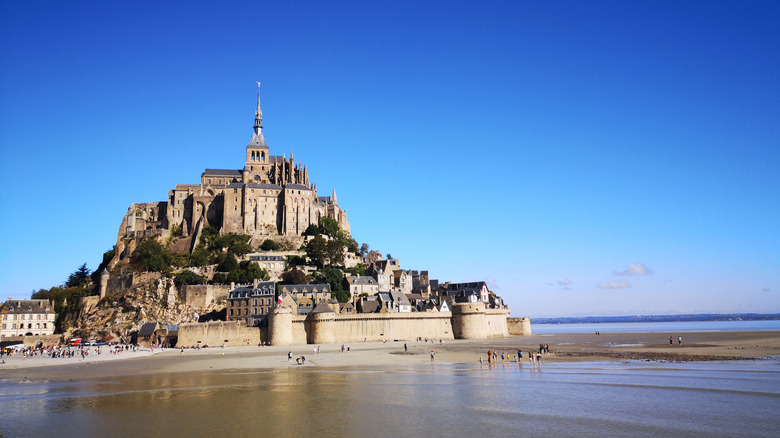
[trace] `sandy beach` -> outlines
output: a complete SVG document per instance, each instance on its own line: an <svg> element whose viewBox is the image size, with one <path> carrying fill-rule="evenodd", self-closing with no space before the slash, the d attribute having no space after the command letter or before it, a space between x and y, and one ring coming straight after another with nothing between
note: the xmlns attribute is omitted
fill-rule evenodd
<svg viewBox="0 0 780 438"><path fill-rule="evenodd" d="M677 334L661 333L557 334L537 335L486 340L457 340L425 342L406 341L408 351L404 352L404 341L345 344L350 352L340 353L341 344L321 344L319 354L314 352L314 345L247 347L211 347L198 350L185 349L182 353L179 349L130 351L115 355L104 353L100 355L91 354L84 361L79 356L68 359L56 359L40 356L25 359L18 355L5 359L6 363L0 366L0 378L61 380L105 378L115 376L140 375L236 369L295 369L305 367L363 367L430 363L433 349L436 363L477 363L481 355L485 361L487 351L492 350L513 355L520 349L527 365L529 351L537 352L540 344L548 344L550 353L543 355L543 363L554 362L641 360L674 361L751 360L780 356L780 331L737 331L733 332L696 332L683 334L683 343L678 345ZM295 359L301 356L306 358L305 365L298 365ZM292 353L294 360L287 360L288 351ZM674 343L670 346L669 335L674 337Z"/></svg>

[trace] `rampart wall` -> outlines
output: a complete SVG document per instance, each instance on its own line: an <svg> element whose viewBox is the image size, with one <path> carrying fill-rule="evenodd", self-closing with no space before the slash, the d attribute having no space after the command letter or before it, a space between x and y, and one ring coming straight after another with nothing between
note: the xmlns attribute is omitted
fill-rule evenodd
<svg viewBox="0 0 780 438"><path fill-rule="evenodd" d="M63 343L63 339L61 334L53 334L51 335L42 335L20 336L8 336L2 339L4 341L17 342L22 342L25 347L35 348L40 342L44 347L52 345L59 345Z"/></svg>
<svg viewBox="0 0 780 438"><path fill-rule="evenodd" d="M259 327L247 327L243 321L230 321L230 322L218 321L205 323L196 323L180 324L179 327L177 345L182 346L204 345L217 346L224 344L230 346L259 345L261 341L261 337L265 335Z"/></svg>
<svg viewBox="0 0 780 438"><path fill-rule="evenodd" d="M530 318L526 317L522 318L507 318L507 326L509 335L514 336L529 336L532 334L531 327L531 323Z"/></svg>
<svg viewBox="0 0 780 438"><path fill-rule="evenodd" d="M289 307L278 308L270 315L268 327L248 327L241 321L183 324L179 326L178 345L189 346L199 344L238 346L243 345L258 345L261 341L278 345L341 343L353 343L365 341L398 340L414 340L418 338L441 339L481 339L530 334L530 320L526 318L508 318L509 309L485 309L483 303L470 303L465 305L455 305L452 312L426 312L340 315L328 312L306 315L294 315Z"/></svg>

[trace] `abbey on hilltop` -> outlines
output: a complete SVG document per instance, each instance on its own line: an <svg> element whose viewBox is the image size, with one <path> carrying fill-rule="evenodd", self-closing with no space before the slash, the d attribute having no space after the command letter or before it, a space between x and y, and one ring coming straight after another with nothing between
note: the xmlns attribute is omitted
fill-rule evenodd
<svg viewBox="0 0 780 438"><path fill-rule="evenodd" d="M335 220L343 230L349 232L350 228L346 212L338 206L335 189L331 196L318 196L316 184L310 183L307 167L295 163L292 152L288 158L271 154L263 134L262 113L260 106L259 88L253 134L246 148L244 169L207 169L202 173L200 184L182 184L169 191L167 202L161 202L132 204L123 220L119 235L119 240L139 237L168 235L172 229L180 229L183 237L196 237L204 227L210 226L224 233L235 233L252 235L257 240L274 236L300 237L310 224L318 224L322 217L329 217Z"/></svg>

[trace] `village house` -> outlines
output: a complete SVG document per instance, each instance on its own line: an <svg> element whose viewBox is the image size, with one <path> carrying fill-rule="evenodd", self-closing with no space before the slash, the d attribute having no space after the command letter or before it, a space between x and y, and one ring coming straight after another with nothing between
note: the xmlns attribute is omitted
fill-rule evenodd
<svg viewBox="0 0 780 438"><path fill-rule="evenodd" d="M285 270L286 259L284 256L276 255L259 255L253 254L249 256L249 261L257 263L260 268L264 269L268 272L271 279L279 279L281 275Z"/></svg>
<svg viewBox="0 0 780 438"><path fill-rule="evenodd" d="M300 299L307 298L313 301L315 307L320 302L329 300L332 298L330 286L329 284L295 284L291 285L280 285L279 288L281 294L288 294L298 303Z"/></svg>
<svg viewBox="0 0 780 438"><path fill-rule="evenodd" d="M229 291L226 321L244 320L248 326L256 326L265 322L275 304L274 302L276 294L276 283L271 281L265 282L260 282L256 280L253 284L234 287Z"/></svg>
<svg viewBox="0 0 780 438"><path fill-rule="evenodd" d="M356 301L363 293L367 296L377 295L375 294L379 292L379 287L377 282L372 276L351 276L347 275L345 278L349 286L349 290L352 302Z"/></svg>
<svg viewBox="0 0 780 438"><path fill-rule="evenodd" d="M0 338L4 338L14 336L31 336L50 335L54 333L56 315L50 302L48 299L14 300L9 298L0 308L1 321Z"/></svg>

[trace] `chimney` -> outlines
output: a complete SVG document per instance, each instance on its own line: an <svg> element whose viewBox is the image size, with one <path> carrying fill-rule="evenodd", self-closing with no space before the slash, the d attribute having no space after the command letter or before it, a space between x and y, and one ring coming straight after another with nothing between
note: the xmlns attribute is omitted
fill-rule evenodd
<svg viewBox="0 0 780 438"><path fill-rule="evenodd" d="M236 289L235 288L235 282L230 282L230 290Z"/></svg>
<svg viewBox="0 0 780 438"><path fill-rule="evenodd" d="M256 289L258 288L259 283L259 279L255 278L253 282L253 288Z"/></svg>

